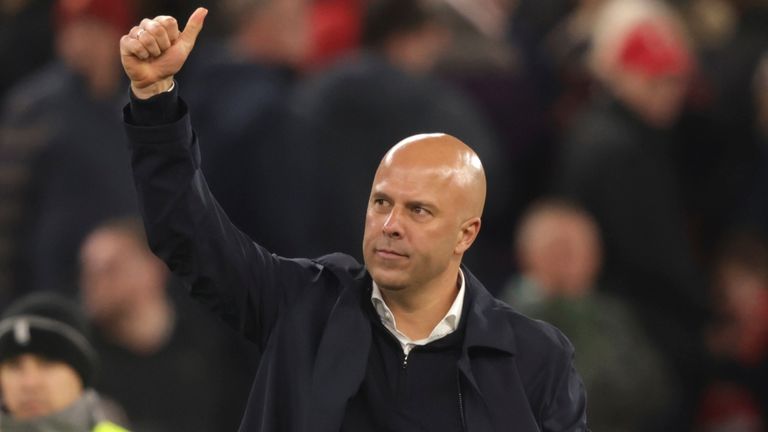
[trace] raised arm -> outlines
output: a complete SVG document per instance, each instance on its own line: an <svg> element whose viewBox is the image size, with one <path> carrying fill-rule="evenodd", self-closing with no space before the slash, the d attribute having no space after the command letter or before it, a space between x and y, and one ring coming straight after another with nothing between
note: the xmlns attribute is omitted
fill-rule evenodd
<svg viewBox="0 0 768 432"><path fill-rule="evenodd" d="M322 266L308 260L289 260L275 256L256 244L234 227L209 191L200 167L200 156L184 103L178 98L173 79L186 60L202 27L207 11L200 7L191 16L183 32L179 30L176 20L168 15L144 20L120 40L123 67L131 81L132 101L125 111L126 130L132 147L132 165L142 213L151 249L189 286L193 295L258 344L263 344L280 314L302 290L321 277Z"/></svg>

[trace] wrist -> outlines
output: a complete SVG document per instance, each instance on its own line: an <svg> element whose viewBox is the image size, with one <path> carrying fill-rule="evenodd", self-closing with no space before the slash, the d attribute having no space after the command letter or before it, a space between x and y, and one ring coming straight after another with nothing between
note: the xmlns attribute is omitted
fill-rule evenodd
<svg viewBox="0 0 768 432"><path fill-rule="evenodd" d="M138 86L136 82L131 82L131 89L134 95L139 99L145 100L157 95L171 90L174 84L173 77L169 77L147 86Z"/></svg>

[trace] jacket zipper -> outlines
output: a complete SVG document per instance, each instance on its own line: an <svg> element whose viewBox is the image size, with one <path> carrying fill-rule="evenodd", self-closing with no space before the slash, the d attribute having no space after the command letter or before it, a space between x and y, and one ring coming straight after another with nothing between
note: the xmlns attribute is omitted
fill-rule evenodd
<svg viewBox="0 0 768 432"><path fill-rule="evenodd" d="M464 408L463 397L461 387L461 380L459 375L457 374L458 399L460 420L461 422L462 432L467 430L465 417L464 412Z"/></svg>

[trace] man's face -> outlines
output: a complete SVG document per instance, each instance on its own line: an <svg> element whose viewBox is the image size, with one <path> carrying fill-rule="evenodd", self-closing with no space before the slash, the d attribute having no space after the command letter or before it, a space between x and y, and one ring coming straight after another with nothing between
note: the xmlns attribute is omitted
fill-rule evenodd
<svg viewBox="0 0 768 432"><path fill-rule="evenodd" d="M601 258L600 245L596 227L592 221L582 214L560 209L540 213L526 226L520 250L520 260L528 276L534 280L547 295L571 297L580 297L586 295L593 287L596 275L599 270Z"/></svg>
<svg viewBox="0 0 768 432"><path fill-rule="evenodd" d="M137 297L145 296L150 287L163 286L161 266L152 255L144 251L136 241L126 234L113 230L98 230L90 235L85 241L81 250L81 285L85 308L89 316L98 322L120 318L123 311L131 306Z"/></svg>
<svg viewBox="0 0 768 432"><path fill-rule="evenodd" d="M24 420L52 414L65 409L80 398L83 392L83 387L79 376L71 366L60 361L49 360L34 354L23 354L0 363L0 389L5 406L14 418Z"/></svg>
<svg viewBox="0 0 768 432"><path fill-rule="evenodd" d="M436 167L432 168L401 164L380 167L374 180L367 210L363 247L365 263L374 281L384 289L402 289L414 286L423 286L446 272L451 260L459 261L463 252L459 245L462 235L460 209L463 194L458 191L450 171Z"/></svg>
<svg viewBox="0 0 768 432"><path fill-rule="evenodd" d="M627 71L621 79L620 95L624 101L638 113L646 122L655 127L666 128L672 125L683 108L689 79L686 75L668 75L656 77L650 77L634 71Z"/></svg>
<svg viewBox="0 0 768 432"><path fill-rule="evenodd" d="M100 75L113 73L119 64L119 49L118 44L119 36L113 28L98 20L90 18L81 18L70 23L57 34L56 42L59 55L66 64L89 80L100 79Z"/></svg>

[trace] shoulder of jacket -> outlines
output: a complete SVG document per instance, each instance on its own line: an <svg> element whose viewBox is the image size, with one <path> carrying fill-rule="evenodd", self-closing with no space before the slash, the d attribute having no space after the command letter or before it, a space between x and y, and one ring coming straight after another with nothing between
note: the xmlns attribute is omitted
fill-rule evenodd
<svg viewBox="0 0 768 432"><path fill-rule="evenodd" d="M515 310L510 306L505 303L498 301L503 306L500 306L505 312L509 322L513 329L518 347L519 352L533 354L540 358L542 356L549 357L553 355L558 356L570 356L574 349L570 341L564 333L555 326L547 322L529 317Z"/></svg>
<svg viewBox="0 0 768 432"><path fill-rule="evenodd" d="M340 276L345 275L354 278L358 277L364 269L364 266L353 257L344 253L337 252L326 255L324 255L313 260L324 268Z"/></svg>

